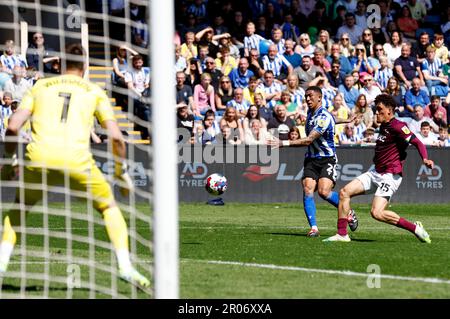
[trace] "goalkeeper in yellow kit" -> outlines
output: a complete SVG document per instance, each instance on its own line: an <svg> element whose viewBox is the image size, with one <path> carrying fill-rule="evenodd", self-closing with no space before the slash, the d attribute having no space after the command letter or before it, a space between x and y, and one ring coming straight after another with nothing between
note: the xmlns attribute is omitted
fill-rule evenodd
<svg viewBox="0 0 450 319"><path fill-rule="evenodd" d="M41 184L44 173L49 185L61 184L67 175L70 179L70 187L74 190L87 192L91 196L95 207L103 216L108 235L114 247L118 261L120 278L130 282L142 288L147 288L150 284L147 278L138 273L132 265L129 254L127 225L116 203L110 186L96 165L90 150L90 134L95 116L107 131L112 145L115 163L115 176L122 185L121 192L126 192L133 187L125 165L126 148L122 134L115 119L109 99L103 90L82 78L85 70L83 48L78 44L71 44L66 49L66 70L63 75L38 81L32 89L26 93L16 113L10 119L5 137L11 141L5 144L5 156L14 160L17 146L17 142L12 142L26 121L31 118L32 140L26 147L24 174L25 190L25 203L28 210L42 198L42 190L26 185ZM16 209L7 213L3 221L3 234L0 246L0 275L6 271L17 238L16 231L20 225L20 210ZM2 179L12 178L14 170L13 165L5 165L2 169ZM15 202L19 203L20 194L17 189Z"/></svg>

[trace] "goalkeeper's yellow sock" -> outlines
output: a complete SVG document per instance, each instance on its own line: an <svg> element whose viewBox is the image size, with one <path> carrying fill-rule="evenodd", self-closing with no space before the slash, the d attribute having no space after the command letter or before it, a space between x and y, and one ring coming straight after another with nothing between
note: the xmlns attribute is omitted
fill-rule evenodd
<svg viewBox="0 0 450 319"><path fill-rule="evenodd" d="M103 211L103 216L105 223L106 229L109 237L115 249L116 254L119 266L120 269L126 271L131 269L132 267L129 254L128 243L128 235L127 226L122 214L118 207L113 207L107 209Z"/></svg>
<svg viewBox="0 0 450 319"><path fill-rule="evenodd" d="M12 227L11 225L9 216L4 217L4 223L2 241L0 244L0 267L6 268L4 269L5 271L8 264L15 244L16 244L17 238L16 233Z"/></svg>

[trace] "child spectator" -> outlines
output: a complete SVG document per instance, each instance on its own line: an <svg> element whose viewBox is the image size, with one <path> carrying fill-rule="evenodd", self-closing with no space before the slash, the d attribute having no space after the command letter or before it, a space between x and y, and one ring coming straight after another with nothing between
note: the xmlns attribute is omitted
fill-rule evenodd
<svg viewBox="0 0 450 319"><path fill-rule="evenodd" d="M434 36L434 40L432 46L437 49L436 50L436 57L440 59L442 63L447 64L449 61L448 54L449 56L449 51L447 47L445 46L444 41L444 36L441 32L436 32Z"/></svg>
<svg viewBox="0 0 450 319"><path fill-rule="evenodd" d="M417 136L424 145L429 146L438 146L438 141L437 136L433 133L431 132L431 128L429 123L427 121L423 121L425 122L422 122L420 132Z"/></svg>
<svg viewBox="0 0 450 319"><path fill-rule="evenodd" d="M224 75L228 76L231 71L235 68L237 67L237 63L236 59L232 56L230 54L230 49L227 47L221 47L219 57L215 59L216 66L223 74Z"/></svg>
<svg viewBox="0 0 450 319"><path fill-rule="evenodd" d="M244 37L244 56L248 58L251 49L257 49L259 53L259 45L260 41L264 41L265 39L259 35L255 33L255 24L252 22L248 22L246 28L247 36Z"/></svg>
<svg viewBox="0 0 450 319"><path fill-rule="evenodd" d="M263 90L260 88L258 88L258 78L255 76L254 76L249 79L249 85L243 91L243 98L251 104L255 104L254 97L256 93L260 93L264 94Z"/></svg>
<svg viewBox="0 0 450 319"><path fill-rule="evenodd" d="M185 60L190 60L192 58L196 58L198 54L198 51L197 46L195 43L195 36L194 32L187 32L185 36L186 41L181 46L181 55L185 57L187 59Z"/></svg>
<svg viewBox="0 0 450 319"><path fill-rule="evenodd" d="M449 147L450 145L450 141L447 129L446 127L440 127L439 130L438 143L436 144L440 147Z"/></svg>
<svg viewBox="0 0 450 319"><path fill-rule="evenodd" d="M292 127L289 132L289 141L297 140L301 138L301 134L299 128L295 126L296 127Z"/></svg>
<svg viewBox="0 0 450 319"><path fill-rule="evenodd" d="M393 76L393 70L389 67L388 62L388 58L382 55L379 59L381 66L381 68L375 72L374 79L382 90L384 90L387 88L389 79Z"/></svg>

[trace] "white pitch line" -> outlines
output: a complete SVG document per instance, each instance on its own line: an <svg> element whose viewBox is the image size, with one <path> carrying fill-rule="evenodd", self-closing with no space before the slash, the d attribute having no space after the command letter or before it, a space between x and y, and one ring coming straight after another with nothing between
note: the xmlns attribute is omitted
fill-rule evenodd
<svg viewBox="0 0 450 319"><path fill-rule="evenodd" d="M228 265L232 265L246 267L261 268L279 270L284 270L305 272L320 273L328 274L361 277L376 276L372 273L362 273L350 271L329 270L325 269L319 269L309 268L290 266L282 266L270 264L245 263L241 262L230 261L200 260L184 260L187 261L193 261L203 263L211 264ZM417 277L395 276L397 275L380 274L378 278L406 281L421 282L437 284L446 284L450 285L450 280L438 278Z"/></svg>
<svg viewBox="0 0 450 319"><path fill-rule="evenodd" d="M256 229L263 228L284 229L290 229L307 230L311 229L307 226L286 226L258 225L253 225L251 226L241 226L231 227L234 229ZM180 229L228 229L232 226L180 226ZM366 230L386 230L390 229L389 226L383 227L368 227L360 226ZM426 230L450 230L450 227L426 227ZM320 229L336 229L336 227L321 226Z"/></svg>

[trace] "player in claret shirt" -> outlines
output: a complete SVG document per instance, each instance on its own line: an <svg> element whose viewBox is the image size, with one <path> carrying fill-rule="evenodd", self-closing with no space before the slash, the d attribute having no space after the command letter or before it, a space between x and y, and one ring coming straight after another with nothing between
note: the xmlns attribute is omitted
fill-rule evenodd
<svg viewBox="0 0 450 319"><path fill-rule="evenodd" d="M406 150L409 144L415 145L425 165L429 168L433 168L434 164L432 160L428 159L427 150L423 143L411 132L406 124L394 118L394 110L396 103L390 95L382 94L375 99L377 121L381 123L379 136L376 142L374 160L375 168L370 170L356 178L348 184L340 191L339 198L337 234L324 240L329 241L351 242L350 238L347 233L347 215L350 210L350 199L355 196L370 193L375 193L371 209L371 213L372 217L379 221L394 225L412 232L421 242L431 243L430 237L420 222L411 223L394 212L386 209L392 196L397 190L401 183L402 177L403 164L406 158Z"/></svg>

